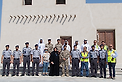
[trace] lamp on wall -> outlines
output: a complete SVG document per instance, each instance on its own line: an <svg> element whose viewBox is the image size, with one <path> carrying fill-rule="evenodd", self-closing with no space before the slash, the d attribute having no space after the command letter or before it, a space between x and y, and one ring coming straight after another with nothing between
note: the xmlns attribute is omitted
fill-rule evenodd
<svg viewBox="0 0 122 82"><path fill-rule="evenodd" d="M55 17L56 17L55 13L54 16Z"/></svg>
<svg viewBox="0 0 122 82"><path fill-rule="evenodd" d="M68 17L67 14L65 14L66 18Z"/></svg>
<svg viewBox="0 0 122 82"><path fill-rule="evenodd" d="M73 15L70 15L70 19L72 16Z"/></svg>
<svg viewBox="0 0 122 82"><path fill-rule="evenodd" d="M36 18L35 14L34 17L35 18Z"/></svg>
<svg viewBox="0 0 122 82"><path fill-rule="evenodd" d="M59 18L60 18L59 14L58 17Z"/></svg>
<svg viewBox="0 0 122 82"><path fill-rule="evenodd" d="M22 18L20 22L21 23L24 18L24 17L25 16L21 15Z"/></svg>
<svg viewBox="0 0 122 82"><path fill-rule="evenodd" d="M10 15L10 18L9 23L10 23L13 17Z"/></svg>
<svg viewBox="0 0 122 82"><path fill-rule="evenodd" d="M37 15L38 17L37 22L36 20L36 25L38 21L40 17L41 16Z"/></svg>
<svg viewBox="0 0 122 82"><path fill-rule="evenodd" d="M35 20L36 16L34 14L33 22Z"/></svg>
<svg viewBox="0 0 122 82"><path fill-rule="evenodd" d="M19 14L18 16L17 14L18 19L16 23L17 24L20 18Z"/></svg>
<svg viewBox="0 0 122 82"><path fill-rule="evenodd" d="M20 20L20 16L18 15L17 16Z"/></svg>
<svg viewBox="0 0 122 82"><path fill-rule="evenodd" d="M29 16L25 15L26 18L29 18L27 17Z"/></svg>
<svg viewBox="0 0 122 82"><path fill-rule="evenodd" d="M76 15L74 15L74 18L76 18Z"/></svg>
<svg viewBox="0 0 122 82"><path fill-rule="evenodd" d="M23 24L25 24L28 18L28 17L29 16L25 15L26 18Z"/></svg>
<svg viewBox="0 0 122 82"><path fill-rule="evenodd" d="M13 18L11 15L9 16L12 18Z"/></svg>
<svg viewBox="0 0 122 82"><path fill-rule="evenodd" d="M31 18L32 18L31 14L30 17Z"/></svg>
<svg viewBox="0 0 122 82"><path fill-rule="evenodd" d="M13 23L15 21L16 17L15 15L14 18Z"/></svg>
<svg viewBox="0 0 122 82"><path fill-rule="evenodd" d="M22 16L21 14L22 18L24 18L23 14Z"/></svg>
<svg viewBox="0 0 122 82"><path fill-rule="evenodd" d="M41 14L42 18L44 18L43 14L42 16Z"/></svg>
<svg viewBox="0 0 122 82"><path fill-rule="evenodd" d="M50 17L51 18L52 18L51 14Z"/></svg>
<svg viewBox="0 0 122 82"><path fill-rule="evenodd" d="M48 18L48 16L45 17Z"/></svg>
<svg viewBox="0 0 122 82"><path fill-rule="evenodd" d="M38 18L40 18L40 15L38 15Z"/></svg>
<svg viewBox="0 0 122 82"><path fill-rule="evenodd" d="M29 23L32 17L33 16L29 15L30 17L29 21L27 22Z"/></svg>

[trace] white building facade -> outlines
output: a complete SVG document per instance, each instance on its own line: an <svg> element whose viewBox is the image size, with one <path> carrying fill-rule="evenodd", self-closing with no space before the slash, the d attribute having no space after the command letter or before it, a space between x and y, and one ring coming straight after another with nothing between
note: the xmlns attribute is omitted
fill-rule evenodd
<svg viewBox="0 0 122 82"><path fill-rule="evenodd" d="M43 37L45 45L47 43L47 39L50 38L52 39L52 43L55 45L56 44L56 40L57 38L61 38L63 43L63 40L68 39L69 43L70 42L71 46L73 46L75 40L79 41L80 45L82 44L84 39L88 39L89 44L91 45L93 44L93 40L96 39L98 40L98 44L100 44L100 41L105 40L107 44L107 45L112 44L113 44L115 49L116 49L119 56L118 55L117 62L117 66L118 68L122 67L122 57L121 53L122 43L122 3L114 3L90 4L86 3L86 0L63 0L66 2L61 4L56 4L56 0L32 0L32 5L25 5L25 1L23 0L3 0L2 14L1 31L0 49L0 53L2 53L2 50L5 49L5 45L8 44L10 45L10 49L13 51L15 47L16 43L20 45L20 51L25 45L23 44L27 41L31 42L30 43L30 47L34 48L34 45L39 42L38 41L41 37L42 39Z"/></svg>

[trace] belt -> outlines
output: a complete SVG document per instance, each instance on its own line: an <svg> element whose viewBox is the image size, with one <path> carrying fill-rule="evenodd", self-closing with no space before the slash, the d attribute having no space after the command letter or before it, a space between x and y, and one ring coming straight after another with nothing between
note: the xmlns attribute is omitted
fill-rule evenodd
<svg viewBox="0 0 122 82"><path fill-rule="evenodd" d="M14 58L14 60L19 60L21 58Z"/></svg>
<svg viewBox="0 0 122 82"><path fill-rule="evenodd" d="M91 60L94 60L98 58L96 58L91 58Z"/></svg>
<svg viewBox="0 0 122 82"><path fill-rule="evenodd" d="M71 58L74 59L79 59L77 58Z"/></svg>
<svg viewBox="0 0 122 82"><path fill-rule="evenodd" d="M100 60L105 60L105 58L100 58Z"/></svg>
<svg viewBox="0 0 122 82"><path fill-rule="evenodd" d="M3 59L10 59L10 57L8 58L3 57L5 58Z"/></svg>
<svg viewBox="0 0 122 82"><path fill-rule="evenodd" d="M25 57L30 57L30 55L22 55Z"/></svg>
<svg viewBox="0 0 122 82"><path fill-rule="evenodd" d="M33 57L33 59L39 59L39 57Z"/></svg>

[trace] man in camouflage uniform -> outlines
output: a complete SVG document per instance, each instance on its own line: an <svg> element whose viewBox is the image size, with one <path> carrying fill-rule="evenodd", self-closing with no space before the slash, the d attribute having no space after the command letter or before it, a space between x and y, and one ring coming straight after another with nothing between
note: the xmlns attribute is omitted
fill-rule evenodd
<svg viewBox="0 0 122 82"><path fill-rule="evenodd" d="M55 46L60 54L61 51L62 49L62 44L60 43L60 39L57 39L57 44Z"/></svg>
<svg viewBox="0 0 122 82"><path fill-rule="evenodd" d="M48 52L51 53L53 49L53 44L51 43L51 39L48 39L48 43L44 46L48 48Z"/></svg>
<svg viewBox="0 0 122 82"><path fill-rule="evenodd" d="M67 78L69 76L69 72L68 65L69 62L68 59L70 55L70 52L66 49L67 47L68 46L64 45L64 49L61 53L62 63L62 77L65 76L65 69L66 67L66 72Z"/></svg>

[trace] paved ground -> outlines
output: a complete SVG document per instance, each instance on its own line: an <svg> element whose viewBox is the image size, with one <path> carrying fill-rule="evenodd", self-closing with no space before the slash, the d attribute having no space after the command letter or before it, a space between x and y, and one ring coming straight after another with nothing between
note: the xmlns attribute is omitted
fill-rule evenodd
<svg viewBox="0 0 122 82"><path fill-rule="evenodd" d="M62 77L60 76L56 77L42 76L37 76L39 77L35 76L29 76L19 77L21 76L17 77L16 76L14 77L0 77L0 82L28 82L26 81L31 82L91 82L89 81L94 82L99 82L97 81L101 82L105 82L103 81L110 82L116 82L114 81L118 82L122 82L122 74L121 76L117 76L115 80L107 79L93 78L79 77Z"/></svg>
<svg viewBox="0 0 122 82"><path fill-rule="evenodd" d="M95 78L87 77L89 78L85 77L70 77L72 76L68 77L66 77L56 76L58 77L54 76L55 77L47 76L43 76L41 75L42 71L42 69L40 69L40 74L39 75L41 76L24 76L22 77L20 76L16 77L18 76L11 77L12 71L11 69L10 74L7 78L6 76L3 77L0 75L0 82L28 82L26 81L31 82L82 82L80 81L85 82L91 82L89 81L94 82L99 82L97 81L102 82L106 82L104 81L109 82L116 82L114 81L118 82L122 82L122 72L119 68L117 69L116 70L116 79L115 80L109 79L97 78L99 77ZM0 67L1 71L0 69L0 74L2 73L2 69ZM20 67L20 73L21 75L22 70ZM107 77L108 75L108 70L107 72ZM71 76L71 72L70 70L70 74ZM99 70L98 73L99 75ZM60 74L61 76L61 71Z"/></svg>

